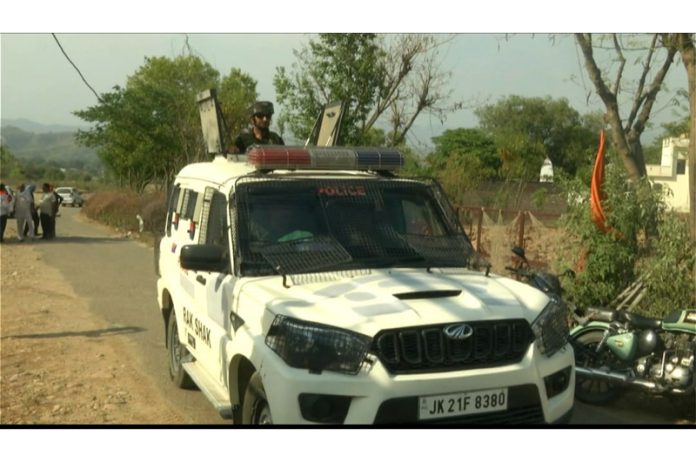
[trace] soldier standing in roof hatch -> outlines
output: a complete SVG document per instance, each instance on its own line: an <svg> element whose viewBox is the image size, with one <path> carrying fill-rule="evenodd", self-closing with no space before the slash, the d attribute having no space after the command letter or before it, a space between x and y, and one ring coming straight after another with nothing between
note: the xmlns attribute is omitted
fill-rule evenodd
<svg viewBox="0 0 696 462"><path fill-rule="evenodd" d="M228 152L233 154L238 153L245 153L249 147L255 144L260 145L284 145L284 142L280 135L270 130L271 119L274 112L274 108L272 103L267 101L258 101L249 109L251 126L249 130L245 130L236 137Z"/></svg>

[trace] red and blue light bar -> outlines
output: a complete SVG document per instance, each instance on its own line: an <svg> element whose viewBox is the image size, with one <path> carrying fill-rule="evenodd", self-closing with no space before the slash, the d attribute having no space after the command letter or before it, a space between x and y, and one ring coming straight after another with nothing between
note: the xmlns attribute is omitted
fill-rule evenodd
<svg viewBox="0 0 696 462"><path fill-rule="evenodd" d="M302 169L325 170L356 170L395 171L404 165L404 157L398 150L387 148L378 148L316 147L304 147L256 145L247 152L247 162L258 169L263 170L285 169L289 170Z"/></svg>

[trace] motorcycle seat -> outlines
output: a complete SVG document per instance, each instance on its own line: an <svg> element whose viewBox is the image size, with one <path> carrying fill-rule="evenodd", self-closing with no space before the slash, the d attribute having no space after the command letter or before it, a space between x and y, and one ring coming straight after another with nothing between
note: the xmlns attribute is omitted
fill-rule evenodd
<svg viewBox="0 0 696 462"><path fill-rule="evenodd" d="M629 323L633 326L637 328L644 329L655 329L661 327L662 321L658 319L647 317L634 313L624 311L620 311L622 320Z"/></svg>

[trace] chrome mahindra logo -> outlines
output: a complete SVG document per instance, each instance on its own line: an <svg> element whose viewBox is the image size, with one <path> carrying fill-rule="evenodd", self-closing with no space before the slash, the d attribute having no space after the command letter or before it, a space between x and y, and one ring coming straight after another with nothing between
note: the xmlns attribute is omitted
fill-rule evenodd
<svg viewBox="0 0 696 462"><path fill-rule="evenodd" d="M453 340L465 340L473 335L473 328L466 324L453 324L443 329L444 334L449 338Z"/></svg>

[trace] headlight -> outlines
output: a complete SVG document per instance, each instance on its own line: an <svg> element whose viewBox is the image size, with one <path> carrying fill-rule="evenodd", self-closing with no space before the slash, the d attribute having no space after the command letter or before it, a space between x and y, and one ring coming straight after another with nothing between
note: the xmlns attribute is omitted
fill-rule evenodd
<svg viewBox="0 0 696 462"><path fill-rule="evenodd" d="M326 370L350 374L357 374L366 356L371 341L369 337L333 327L320 324L307 322L283 316L276 316L266 338L265 343L291 367L307 369L311 372L319 372Z"/></svg>
<svg viewBox="0 0 696 462"><path fill-rule="evenodd" d="M531 327L536 339L535 343L542 354L547 356L551 356L566 344L568 336L569 330L566 314L564 306L552 300L532 324Z"/></svg>

